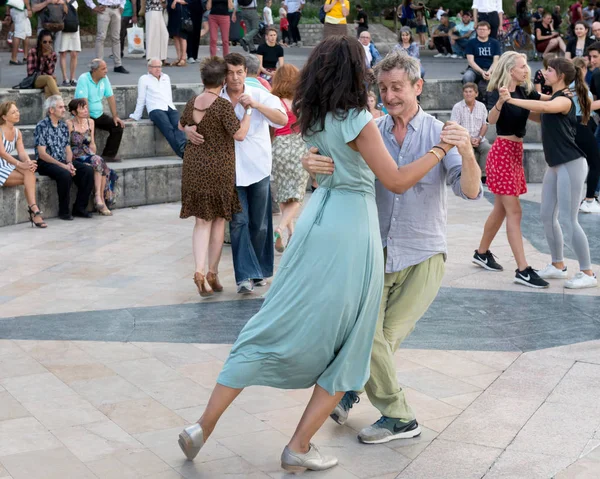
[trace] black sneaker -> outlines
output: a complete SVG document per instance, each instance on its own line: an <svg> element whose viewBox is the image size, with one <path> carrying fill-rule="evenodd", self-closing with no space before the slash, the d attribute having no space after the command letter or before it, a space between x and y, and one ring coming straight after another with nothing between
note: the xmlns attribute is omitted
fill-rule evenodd
<svg viewBox="0 0 600 479"><path fill-rule="evenodd" d="M129 71L127 70L122 66L117 66L119 67L115 67L113 71L117 73L128 74L129 74Z"/></svg>
<svg viewBox="0 0 600 479"><path fill-rule="evenodd" d="M346 392L331 414L330 413L330 417L336 422L341 425L345 423L348 417L349 410L353 407L354 404L360 402L360 399L356 393L352 391L348 391L350 392Z"/></svg>
<svg viewBox="0 0 600 479"><path fill-rule="evenodd" d="M539 277L537 273L532 267L528 266L525 270L521 271L520 272L517 268L514 283L522 284L529 287L541 289L549 287L549 283L543 279Z"/></svg>
<svg viewBox="0 0 600 479"><path fill-rule="evenodd" d="M471 263L473 263L487 270L496 272L503 271L503 267L496 262L495 257L489 249L486 253L480 254L476 249Z"/></svg>

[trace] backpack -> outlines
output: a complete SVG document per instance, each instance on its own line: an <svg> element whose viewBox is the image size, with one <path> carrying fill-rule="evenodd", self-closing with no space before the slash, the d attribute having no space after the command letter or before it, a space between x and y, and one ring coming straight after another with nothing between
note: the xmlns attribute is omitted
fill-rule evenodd
<svg viewBox="0 0 600 479"><path fill-rule="evenodd" d="M253 1L254 0L238 0L238 5L242 7L247 7L251 5Z"/></svg>
<svg viewBox="0 0 600 479"><path fill-rule="evenodd" d="M64 19L64 27L62 31L66 33L74 33L78 31L79 27L79 20L77 11L73 5L75 0L70 0L67 5L68 7L68 11Z"/></svg>
<svg viewBox="0 0 600 479"><path fill-rule="evenodd" d="M64 24L65 14L62 5L58 4L50 4L40 12L39 17L39 21L42 26L42 28L54 33L60 31L64 30Z"/></svg>

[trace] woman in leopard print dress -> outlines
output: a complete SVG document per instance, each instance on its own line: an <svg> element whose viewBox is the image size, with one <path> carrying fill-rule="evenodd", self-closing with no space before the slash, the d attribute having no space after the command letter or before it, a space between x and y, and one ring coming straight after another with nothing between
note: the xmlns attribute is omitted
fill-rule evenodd
<svg viewBox="0 0 600 479"><path fill-rule="evenodd" d="M250 116L245 114L241 121L237 118L231 103L219 96L226 77L227 67L223 59L216 57L204 59L200 67L202 81L205 88L203 93L191 99L187 104L180 120L180 130L187 126L195 126L198 133L204 136L205 142L198 146L188 141L183 157L181 207L180 217L185 219L193 215L196 219L192 238L195 263L194 281L202 298L224 290L218 279L218 269L224 237L225 220L231 220L233 214L242 211L235 187L235 140L242 141L247 134L250 124ZM208 272L205 277L205 262L208 254Z"/></svg>

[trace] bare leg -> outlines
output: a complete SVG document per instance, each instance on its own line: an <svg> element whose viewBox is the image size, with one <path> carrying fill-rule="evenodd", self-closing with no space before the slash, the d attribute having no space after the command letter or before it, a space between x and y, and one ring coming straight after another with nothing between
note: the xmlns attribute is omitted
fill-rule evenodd
<svg viewBox="0 0 600 479"><path fill-rule="evenodd" d="M326 391L318 385L315 385L311 398L297 427L295 432L288 445L293 452L305 454L310 450L310 442L313 437L327 419L344 394L344 392L337 392L332 396Z"/></svg>
<svg viewBox="0 0 600 479"><path fill-rule="evenodd" d="M551 52L557 48L558 44L558 40L555 38L554 38L550 40L544 52L544 56L545 55Z"/></svg>
<svg viewBox="0 0 600 479"><path fill-rule="evenodd" d="M15 62L18 61L18 50L20 42L20 39L18 38L13 37L13 40L11 54L11 61ZM24 49L24 54L26 54L25 51Z"/></svg>
<svg viewBox="0 0 600 479"><path fill-rule="evenodd" d="M40 210L36 203L36 177L34 173L30 171L21 171L13 170L6 180L4 184L6 187L24 185L24 191L26 199L28 205L34 213L38 212ZM42 216L37 216L34 220L35 223L44 223Z"/></svg>
<svg viewBox="0 0 600 479"><path fill-rule="evenodd" d="M101 173L97 171L94 171L94 176L95 198L95 203L99 204L103 204L104 203L102 197L103 199L102 179L103 177Z"/></svg>
<svg viewBox="0 0 600 479"><path fill-rule="evenodd" d="M205 442L212 433L218 421L222 415L235 399L244 389L236 389L227 387L217 383L214 389L204 412L198 421L202 429L204 442ZM332 410L336 406L332 405Z"/></svg>
<svg viewBox="0 0 600 479"><path fill-rule="evenodd" d="M297 214L301 206L300 202L293 200L291 200L284 204L286 209L282 208L282 218L279 224L279 228L282 230L287 227L290 238L293 234L294 228L294 221Z"/></svg>
<svg viewBox="0 0 600 479"><path fill-rule="evenodd" d="M70 51L70 78L71 80L75 80L75 75L78 62L78 52L76 52L72 51L71 53Z"/></svg>
<svg viewBox="0 0 600 479"><path fill-rule="evenodd" d="M193 232L192 241L193 252L195 263L195 272L204 274L207 254L210 240L212 222L203 220L203 219L196 217L196 221Z"/></svg>
<svg viewBox="0 0 600 479"><path fill-rule="evenodd" d="M208 251L209 267L209 271L218 275L218 269L221 257L221 256L224 239L225 218L218 218L213 220L210 234L210 238Z"/></svg>
<svg viewBox="0 0 600 479"><path fill-rule="evenodd" d="M181 50L180 61L186 62L187 43L187 39L181 38L180 40Z"/></svg>
<svg viewBox="0 0 600 479"><path fill-rule="evenodd" d="M22 42L24 42L23 51L24 51L23 56L25 62L28 55L29 40L27 38Z"/></svg>
<svg viewBox="0 0 600 479"><path fill-rule="evenodd" d="M60 65L61 71L63 78L64 81L69 81L69 77L67 77L67 73L66 72L67 68L66 65L67 61L66 56L67 56L67 52L61 52L59 53L60 57Z"/></svg>
<svg viewBox="0 0 600 479"><path fill-rule="evenodd" d="M521 228L521 224L522 212L520 202L518 197L508 196L501 196L504 207L506 211L507 233L508 240L519 270L521 271L528 267L528 264L525 257Z"/></svg>
<svg viewBox="0 0 600 479"><path fill-rule="evenodd" d="M497 234L506 216L506 212L499 195L495 195L494 207L487 220L484 227L484 232L478 249L478 253L482 254L486 253L489 249L493 240Z"/></svg>

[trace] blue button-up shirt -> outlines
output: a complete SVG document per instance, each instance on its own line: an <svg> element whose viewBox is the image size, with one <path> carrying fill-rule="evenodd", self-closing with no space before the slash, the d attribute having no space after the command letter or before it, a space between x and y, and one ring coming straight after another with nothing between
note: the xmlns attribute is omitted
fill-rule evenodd
<svg viewBox="0 0 600 479"><path fill-rule="evenodd" d="M403 194L395 194L386 189L378 179L376 183L376 197L379 215L380 230L383 247L387 247L386 273L393 273L423 262L439 253L447 254L446 230L447 214L447 186L451 187L455 195L465 199L469 199L462 191L460 183L462 167L462 159L456 148L452 148L441 162L413 187ZM376 120L387 150L399 166L406 165L422 157L439 141L443 123L419 108L418 112L408 124L407 133L402 145L399 145L392 131L394 124L392 117L388 115ZM482 198L483 192L481 187L477 199Z"/></svg>
<svg viewBox="0 0 600 479"><path fill-rule="evenodd" d="M56 126L53 125L49 116L47 116L37 124L34 133L34 139L36 160L39 160L38 146L42 146L46 147L46 153L56 160L62 163L66 163L66 148L69 144L70 140L69 130L67 125L64 121L60 120Z"/></svg>

